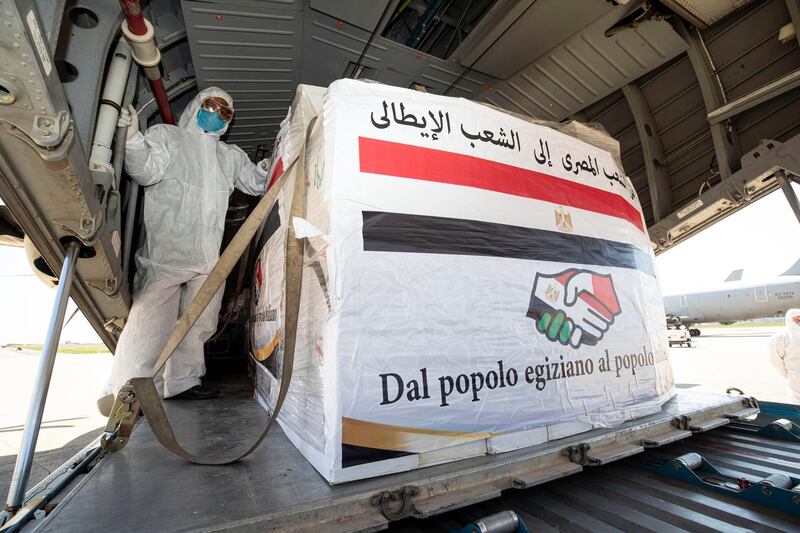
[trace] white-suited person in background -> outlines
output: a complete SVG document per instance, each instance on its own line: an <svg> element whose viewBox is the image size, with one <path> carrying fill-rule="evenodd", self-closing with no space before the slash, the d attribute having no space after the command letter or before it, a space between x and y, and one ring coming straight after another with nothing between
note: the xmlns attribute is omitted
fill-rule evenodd
<svg viewBox="0 0 800 533"><path fill-rule="evenodd" d="M770 359L775 368L787 379L790 393L795 403L800 403L800 309L789 309L785 316L785 328L772 337L770 345Z"/></svg>
<svg viewBox="0 0 800 533"><path fill-rule="evenodd" d="M136 271L133 287L133 303L114 356L111 373L97 406L107 416L116 393L131 377L148 377L180 315L189 305L218 259L229 198L235 188L251 195L263 195L266 184L266 172L263 165L253 164L243 150L219 140L233 117L233 102L229 94L218 88L212 87L203 90L188 104L180 118L178 126L159 124L148 128L144 135L139 132L138 116L132 106L120 114L119 125L128 127L124 168L132 180L144 187L144 227L146 234L144 245L135 253ZM205 373L204 342L215 332L223 292L222 287L154 381L163 398L205 399L215 396L217 391L200 382Z"/></svg>

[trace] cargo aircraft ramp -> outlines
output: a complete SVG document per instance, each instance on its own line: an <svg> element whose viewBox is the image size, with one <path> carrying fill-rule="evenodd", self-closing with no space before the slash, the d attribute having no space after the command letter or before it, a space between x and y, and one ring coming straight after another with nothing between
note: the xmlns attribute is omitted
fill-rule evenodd
<svg viewBox="0 0 800 533"><path fill-rule="evenodd" d="M493 456L488 455L342 485L329 485L302 456L278 427L268 435L266 444L247 459L224 469L190 465L161 448L144 422L137 428L128 445L118 453L109 454L67 491L54 511L35 530L41 531L134 530L180 531L193 529L246 531L326 529L331 531L378 530L388 527L392 519L433 517L482 502L488 507L501 509L512 505L524 512L530 500L529 514L543 519L575 504L568 499L539 515L536 502L550 493L549 487L579 486L595 495L603 492L587 481L600 476L605 484L632 483L647 483L652 474L627 475L631 466L604 466L678 440L680 449L696 449L695 442L712 442L719 437L712 430L740 418L757 414L756 404L743 397L680 390L659 413L624 423L621 427L598 429L544 444ZM200 452L225 442L234 448L250 439L266 414L245 392L219 401L194 403L167 402L167 408L177 434L188 448ZM637 517L648 515L633 502L615 502ZM400 521L399 527L435 527L434 522ZM525 490L569 475L568 479L538 490ZM789 524L788 518L769 518L768 524ZM128 506L148 512L127 513ZM647 490L630 498L646 498ZM603 475L609 468L615 473L608 478ZM748 518L758 521L760 510Z"/></svg>

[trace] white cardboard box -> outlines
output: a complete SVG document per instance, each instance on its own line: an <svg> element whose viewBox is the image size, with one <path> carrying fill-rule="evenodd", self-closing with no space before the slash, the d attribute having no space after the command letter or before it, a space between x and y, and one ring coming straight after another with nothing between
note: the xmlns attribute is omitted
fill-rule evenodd
<svg viewBox="0 0 800 533"><path fill-rule="evenodd" d="M291 167L311 118L318 114L306 151L307 217L290 222L307 240L293 381L278 420L291 440L328 481L335 483L416 468L482 454L505 452L656 412L673 393L664 314L649 241L635 190L608 148L614 141L577 124L561 128L535 123L474 102L359 81L339 80L326 89L301 86L280 135L272 167L291 170L261 236L254 294L252 355L256 361L258 398L266 408L274 404L283 346L284 254L295 167Z"/></svg>

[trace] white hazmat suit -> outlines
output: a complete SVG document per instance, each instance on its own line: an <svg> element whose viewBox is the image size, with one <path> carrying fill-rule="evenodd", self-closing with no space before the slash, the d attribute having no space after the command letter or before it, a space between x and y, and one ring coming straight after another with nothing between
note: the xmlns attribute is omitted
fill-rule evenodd
<svg viewBox="0 0 800 533"><path fill-rule="evenodd" d="M800 403L800 323L795 322L795 317L800 317L800 309L789 309L786 314L784 330L777 333L771 338L770 353L770 358L773 365L788 381L790 392L795 402Z"/></svg>
<svg viewBox="0 0 800 533"><path fill-rule="evenodd" d="M229 198L235 187L251 196L264 194L266 175L261 165L255 165L241 149L218 140L227 128L227 123L219 132L207 133L198 125L196 118L203 100L214 96L224 98L233 110L233 100L225 91L213 87L201 91L185 109L179 120L179 126L157 125L149 128L143 136L139 131L126 141L125 168L131 179L144 187L144 223L146 235L144 246L136 252L136 272L133 289L133 302L127 322L118 343L110 377L103 390L103 394L115 394L130 378L148 376L178 319L195 296L218 259ZM166 365L163 374L154 381L162 397L172 397L199 384L205 372L203 344L215 332L223 291L222 287Z"/></svg>

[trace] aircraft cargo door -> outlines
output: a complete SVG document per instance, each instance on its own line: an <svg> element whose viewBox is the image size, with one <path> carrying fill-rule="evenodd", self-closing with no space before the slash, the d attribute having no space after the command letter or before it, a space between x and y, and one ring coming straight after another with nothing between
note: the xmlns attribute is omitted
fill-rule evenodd
<svg viewBox="0 0 800 533"><path fill-rule="evenodd" d="M755 295L755 301L758 303L767 303L768 299L766 287L757 287L754 289Z"/></svg>

